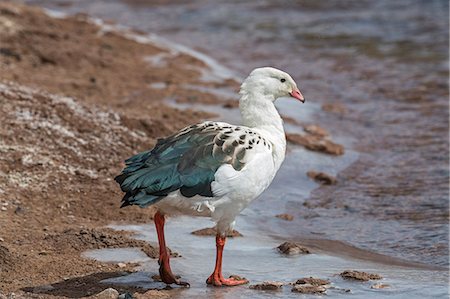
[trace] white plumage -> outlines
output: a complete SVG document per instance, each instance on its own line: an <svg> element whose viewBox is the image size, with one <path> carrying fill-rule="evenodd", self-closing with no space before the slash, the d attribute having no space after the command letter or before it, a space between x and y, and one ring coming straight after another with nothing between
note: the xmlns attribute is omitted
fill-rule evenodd
<svg viewBox="0 0 450 299"><path fill-rule="evenodd" d="M221 273L221 255L227 231L233 228L235 217L269 186L285 157L286 143L282 120L274 105L276 98L290 96L304 102L303 97L292 78L287 73L268 67L255 69L243 83L240 92L240 109L243 124L239 126L209 121L185 128L173 135L160 140L154 149L137 155L127 160L127 166L116 179L126 194L123 200L123 206L135 204L142 206L154 205L159 210L155 218L161 248L165 247L163 231L164 215L175 215L179 214L211 217L217 224L217 239L218 257L215 270L207 282L216 285L237 285L245 281L224 279ZM160 273L164 282L183 284L171 274L167 254L163 250L160 254Z"/></svg>

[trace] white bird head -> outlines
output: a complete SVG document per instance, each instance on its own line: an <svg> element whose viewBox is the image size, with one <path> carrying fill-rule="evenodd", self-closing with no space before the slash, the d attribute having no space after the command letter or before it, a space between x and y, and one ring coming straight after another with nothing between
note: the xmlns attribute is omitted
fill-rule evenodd
<svg viewBox="0 0 450 299"><path fill-rule="evenodd" d="M292 97L304 103L305 100L296 83L289 74L275 68L269 67L255 68L246 79L241 86L240 94L242 95L252 93L272 97L274 102L277 98L286 97Z"/></svg>

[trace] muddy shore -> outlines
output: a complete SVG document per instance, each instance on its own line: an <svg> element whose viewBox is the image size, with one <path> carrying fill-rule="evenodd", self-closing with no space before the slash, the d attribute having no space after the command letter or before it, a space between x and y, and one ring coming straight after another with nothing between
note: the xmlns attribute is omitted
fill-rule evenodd
<svg viewBox="0 0 450 299"><path fill-rule="evenodd" d="M151 147L157 137L167 134L188 124L210 116L206 113L172 108L164 104L164 99L218 99L213 95L179 87L183 84L217 84L201 82L201 71L209 71L202 61L181 53L164 62L164 66L157 66L145 62L148 57L162 56L168 51L150 43L139 43L118 33L92 23L87 16L79 15L62 19L50 17L40 9L3 2L0 6L0 66L0 116L3 124L0 129L0 228L0 290L6 294L13 291L17 294L36 286L58 283L67 290L70 281L81 280L88 284L99 281L100 277L114 276L121 272L132 270L132 265L123 266L84 259L79 255L86 249L125 247L139 247L149 256L155 258L155 248L144 242L130 238L130 234L100 228L112 222L131 221L137 223L151 222L152 210L132 207L125 210L118 208L121 192L112 179L120 171L122 159L134 153ZM68 296L86 296L99 288L87 288L85 293L74 287L73 294L55 291L55 295ZM237 85L232 81L222 84ZM163 84L164 88L154 87Z"/></svg>

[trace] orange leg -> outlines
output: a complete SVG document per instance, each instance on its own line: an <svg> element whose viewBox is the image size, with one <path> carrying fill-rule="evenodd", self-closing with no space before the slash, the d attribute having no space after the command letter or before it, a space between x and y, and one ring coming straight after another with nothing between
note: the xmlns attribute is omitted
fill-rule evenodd
<svg viewBox="0 0 450 299"><path fill-rule="evenodd" d="M233 286L240 285L248 283L248 280L244 279L235 279L233 278L225 279L222 274L222 263L223 251L226 240L226 237L223 237L218 234L216 237L216 251L217 249L216 258L216 262L214 271L211 275L206 282L207 284L211 284L215 286Z"/></svg>
<svg viewBox="0 0 450 299"><path fill-rule="evenodd" d="M170 256L167 250L165 241L164 230L165 218L161 213L157 212L154 216L154 220L157 232L159 245L159 260L158 262L160 266L159 271L161 279L164 283L169 284L175 284L185 286L189 286L189 283L181 281L174 276L171 270L170 265Z"/></svg>

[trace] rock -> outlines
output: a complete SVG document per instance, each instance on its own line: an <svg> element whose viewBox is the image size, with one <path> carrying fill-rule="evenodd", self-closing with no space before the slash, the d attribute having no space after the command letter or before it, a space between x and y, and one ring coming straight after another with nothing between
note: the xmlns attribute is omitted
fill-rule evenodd
<svg viewBox="0 0 450 299"><path fill-rule="evenodd" d="M112 288L108 288L97 294L90 297L90 298L101 299L118 299L119 297L119 292L116 290Z"/></svg>
<svg viewBox="0 0 450 299"><path fill-rule="evenodd" d="M156 290L150 290L142 294L138 293L135 293L133 296L134 298L139 299L162 299L171 298L171 294L170 296L167 292Z"/></svg>
<svg viewBox="0 0 450 299"><path fill-rule="evenodd" d="M277 247L281 253L289 255L302 254L309 254L311 253L309 249L299 244L292 242L284 242L284 243Z"/></svg>
<svg viewBox="0 0 450 299"><path fill-rule="evenodd" d="M370 287L372 288L370 289L380 289L389 288L390 286L389 284L377 283L376 283Z"/></svg>
<svg viewBox="0 0 450 299"><path fill-rule="evenodd" d="M322 137L326 137L330 135L329 134L327 130L317 125L308 125L304 127L304 131L310 134Z"/></svg>
<svg viewBox="0 0 450 299"><path fill-rule="evenodd" d="M377 280L382 279L382 276L381 276L377 274L373 274L360 271L348 270L347 270L341 273L340 272L340 276L345 279L350 279L362 281Z"/></svg>
<svg viewBox="0 0 450 299"><path fill-rule="evenodd" d="M292 221L294 219L293 215L287 214L279 214L275 216L275 217L288 221Z"/></svg>
<svg viewBox="0 0 450 299"><path fill-rule="evenodd" d="M327 185L332 185L336 183L337 182L336 178L332 176L322 172L311 171L307 171L307 176L322 184Z"/></svg>
<svg viewBox="0 0 450 299"><path fill-rule="evenodd" d="M133 299L136 297L132 296L134 295L128 292L124 293L119 295L119 299Z"/></svg>
<svg viewBox="0 0 450 299"><path fill-rule="evenodd" d="M191 234L198 236L216 236L217 232L215 228L205 228L195 231L191 232ZM227 237L242 237L243 235L239 232L236 230L232 230L232 231L227 233Z"/></svg>
<svg viewBox="0 0 450 299"><path fill-rule="evenodd" d="M120 268L122 268L126 267L126 264L125 263L119 263L116 265Z"/></svg>
<svg viewBox="0 0 450 299"><path fill-rule="evenodd" d="M252 285L249 286L250 289L261 290L281 290L283 284L282 282L268 281L264 281L263 283Z"/></svg>
<svg viewBox="0 0 450 299"><path fill-rule="evenodd" d="M291 291L294 292L306 294L322 294L326 293L326 288L323 286L316 286L309 284L297 284L295 285L294 285Z"/></svg>
<svg viewBox="0 0 450 299"><path fill-rule="evenodd" d="M286 134L287 141L295 144L304 146L308 150L321 152L333 155L340 155L344 154L344 147L329 140L318 136L307 134L309 135L293 134Z"/></svg>
<svg viewBox="0 0 450 299"><path fill-rule="evenodd" d="M308 278L301 278L299 279L294 283L295 285L300 284L309 284L315 286L319 286L331 284L329 280L317 278L310 277Z"/></svg>

